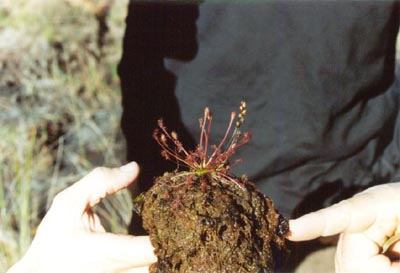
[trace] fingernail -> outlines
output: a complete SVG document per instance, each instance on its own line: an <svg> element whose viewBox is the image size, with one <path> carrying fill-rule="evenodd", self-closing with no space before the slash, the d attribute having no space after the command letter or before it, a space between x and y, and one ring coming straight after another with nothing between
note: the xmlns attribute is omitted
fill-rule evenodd
<svg viewBox="0 0 400 273"><path fill-rule="evenodd" d="M125 165L120 167L120 170L123 172L129 173L136 172L138 168L138 166L136 162L131 162Z"/></svg>

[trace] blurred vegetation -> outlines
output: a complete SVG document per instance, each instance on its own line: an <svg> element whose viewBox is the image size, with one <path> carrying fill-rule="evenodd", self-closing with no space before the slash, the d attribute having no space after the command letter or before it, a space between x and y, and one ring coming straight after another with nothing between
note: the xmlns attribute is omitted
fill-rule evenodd
<svg viewBox="0 0 400 273"><path fill-rule="evenodd" d="M0 162L2 167L0 171L0 272L3 272L23 255L30 243L38 224L48 208L55 194L80 178L96 165L113 166L120 165L125 158L123 139L120 132L119 123L121 111L119 85L116 69L121 53L121 44L128 1L93 0L0 0ZM131 205L129 194L125 191L115 197L107 199L97 211L108 229L115 232L125 232L130 217Z"/></svg>

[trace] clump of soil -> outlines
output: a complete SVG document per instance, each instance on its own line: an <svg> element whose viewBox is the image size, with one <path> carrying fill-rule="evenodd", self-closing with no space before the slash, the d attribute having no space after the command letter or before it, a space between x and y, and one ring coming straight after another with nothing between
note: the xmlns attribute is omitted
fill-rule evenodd
<svg viewBox="0 0 400 273"><path fill-rule="evenodd" d="M212 118L210 112L206 109L204 118L200 120L202 132L199 148L192 152L187 152L182 146L174 132L168 133L162 122L158 122L161 129L155 132L155 137L163 149L162 153L165 158L178 160L190 169L185 171L167 173L156 179L153 187L143 195L141 212L143 219L143 226L149 233L158 261L149 268L151 272L274 272L275 268L288 253L285 247L285 236L288 231L288 224L274 208L273 202L259 191L245 176L237 178L227 174L230 167L228 160L238 147L249 141L251 134L247 133L242 134L239 130L246 113L246 104L242 103L233 135L227 148L222 150L227 134L219 146L213 146L212 155L207 156L208 137ZM233 113L227 135L235 118Z"/></svg>

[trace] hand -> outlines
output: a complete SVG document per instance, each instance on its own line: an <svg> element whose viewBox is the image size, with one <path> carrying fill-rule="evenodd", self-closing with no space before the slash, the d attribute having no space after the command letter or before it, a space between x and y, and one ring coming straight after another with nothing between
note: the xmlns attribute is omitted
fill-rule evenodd
<svg viewBox="0 0 400 273"><path fill-rule="evenodd" d="M105 168L97 168L75 184L58 194L54 199L51 207L39 226L35 237L30 247L24 257L7 272L10 273L26 272L37 273L72 273L141 272L148 272L148 265L156 261L151 244L147 236L137 237L126 235L119 235L105 232L98 216L92 212L91 208L100 203L102 199L125 188L137 177L139 170L137 164L133 162L120 168L111 169Z"/></svg>
<svg viewBox="0 0 400 273"><path fill-rule="evenodd" d="M336 272L341 273L353 273L400 272L400 263L391 260L388 253L382 254L382 245L391 237L400 232L400 183L393 183L373 187L366 190L349 199L332 206L304 216L289 222L291 233L288 240L297 241L310 240L322 236L329 236L341 233L336 253ZM399 259L400 247L400 242L392 244L389 252L392 258L394 254Z"/></svg>

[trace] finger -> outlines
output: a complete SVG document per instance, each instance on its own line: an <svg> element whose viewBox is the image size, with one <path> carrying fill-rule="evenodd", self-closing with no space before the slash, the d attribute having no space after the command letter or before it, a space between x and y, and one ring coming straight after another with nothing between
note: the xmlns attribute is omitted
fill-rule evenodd
<svg viewBox="0 0 400 273"><path fill-rule="evenodd" d="M386 255L380 254L381 248L378 244L362 233L354 233L352 234L341 234L337 247L335 259L335 267L337 273L345 273L349 272L360 273L374 273L378 272L393 273L400 273L400 264L397 262L393 262Z"/></svg>
<svg viewBox="0 0 400 273"><path fill-rule="evenodd" d="M349 233L347 234L341 234L337 247L335 260L336 264L337 272L370 272L367 267L365 267L366 262L371 260L375 256L379 255L380 247L376 243L372 241L362 233ZM378 259L374 259L373 263L374 267L378 265L381 266L385 265L386 260L381 260L385 257L382 257ZM378 270L373 272L387 272Z"/></svg>
<svg viewBox="0 0 400 273"><path fill-rule="evenodd" d="M112 168L99 167L95 169L79 181L56 196L53 202L53 206L55 204L67 207L70 212L74 212L73 207L83 212L87 209L96 205L107 196L115 193L125 188L135 180L139 172L139 168L136 162L132 162L119 168Z"/></svg>
<svg viewBox="0 0 400 273"><path fill-rule="evenodd" d="M397 253L397 254L400 258L400 241L395 242L397 243L393 243L388 251L394 252Z"/></svg>
<svg viewBox="0 0 400 273"><path fill-rule="evenodd" d="M393 259L394 259L398 260L400 257L400 241L397 241L390 246L384 254Z"/></svg>
<svg viewBox="0 0 400 273"><path fill-rule="evenodd" d="M396 210L388 206L385 210L381 210L375 221L368 229L363 232L370 240L375 242L378 246L383 247L384 243L394 234L397 227L397 222L398 222Z"/></svg>
<svg viewBox="0 0 400 273"><path fill-rule="evenodd" d="M154 249L150 241L148 236L138 236L120 235L109 233L104 234L93 234L92 238L99 247L97 250L96 257L103 261L110 260L112 263L120 268L143 267L147 266L157 261L157 259L154 253Z"/></svg>
<svg viewBox="0 0 400 273"><path fill-rule="evenodd" d="M99 167L93 170L90 174L85 177L77 184L82 189L77 189L85 195L87 204L91 207L96 205L104 198L109 195L111 195L125 188L135 180L139 172L139 168L136 162L132 162L119 168L115 168L111 169L109 168Z"/></svg>
<svg viewBox="0 0 400 273"><path fill-rule="evenodd" d="M82 224L85 229L92 232L106 232L105 228L103 227L100 219L98 215L94 213L90 210L89 210L84 214L82 216Z"/></svg>
<svg viewBox="0 0 400 273"><path fill-rule="evenodd" d="M400 200L398 197L400 193L400 183L390 183L369 188L363 192L347 200L341 202L328 208L309 214L294 220L289 221L291 235L287 238L294 241L310 240L322 236L328 236L343 232L357 232L365 230L375 222L376 218L381 212L391 208L396 211L400 211Z"/></svg>
<svg viewBox="0 0 400 273"><path fill-rule="evenodd" d="M288 239L294 241L299 241L315 239L321 236L329 236L345 232L349 232L363 230L367 228L373 224L377 216L377 207L373 196L369 194L363 194L365 195L354 196L353 198L346 200L327 208L303 216L297 219L288 221L291 233Z"/></svg>

